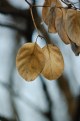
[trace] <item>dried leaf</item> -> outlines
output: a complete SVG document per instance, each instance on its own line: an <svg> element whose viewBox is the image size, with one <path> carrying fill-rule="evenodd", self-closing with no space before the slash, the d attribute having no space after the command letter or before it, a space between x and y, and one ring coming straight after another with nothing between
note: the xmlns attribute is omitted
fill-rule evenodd
<svg viewBox="0 0 80 121"><path fill-rule="evenodd" d="M26 44L25 44L20 48L16 58L16 65L19 73L25 80L30 81L34 80L41 72L43 70L45 63L45 57L43 53L41 48L39 47L37 43L28 43Z"/></svg>
<svg viewBox="0 0 80 121"><path fill-rule="evenodd" d="M71 46L71 47L76 56L79 56L80 52L80 46L78 46L74 43L72 41Z"/></svg>
<svg viewBox="0 0 80 121"><path fill-rule="evenodd" d="M45 0L44 5L42 6L51 6L49 7L43 7L42 11L42 16L43 20L48 26L48 30L49 32L53 32L53 33L57 32L55 26L55 14L54 9L56 5L57 7L61 6L61 3L57 0Z"/></svg>
<svg viewBox="0 0 80 121"><path fill-rule="evenodd" d="M50 44L46 45L48 46L43 47L43 52L45 56L46 60L44 68L42 72L42 75L47 78L47 79L52 80L58 79L61 75L63 71L64 65L64 63L62 55L58 47L54 46Z"/></svg>
<svg viewBox="0 0 80 121"><path fill-rule="evenodd" d="M66 10L64 9L56 8L55 12L57 13L55 13L56 15L55 23L56 29L60 37L65 44L70 44L71 43L69 38L65 29L65 21L66 17L65 19L66 14Z"/></svg>
<svg viewBox="0 0 80 121"><path fill-rule="evenodd" d="M65 23L66 27L66 30L68 35L72 42L73 42L78 46L80 46L80 11L79 11L72 9L68 9L66 15L66 25Z"/></svg>

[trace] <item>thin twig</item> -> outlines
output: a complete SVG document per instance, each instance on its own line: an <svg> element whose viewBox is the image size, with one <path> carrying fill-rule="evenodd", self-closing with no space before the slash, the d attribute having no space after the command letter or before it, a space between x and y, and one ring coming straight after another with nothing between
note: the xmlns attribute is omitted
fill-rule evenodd
<svg viewBox="0 0 80 121"><path fill-rule="evenodd" d="M71 5L71 3L64 0L61 0L62 2L68 6L69 5Z"/></svg>
<svg viewBox="0 0 80 121"><path fill-rule="evenodd" d="M32 6L32 4L26 0L25 0L29 6Z"/></svg>
<svg viewBox="0 0 80 121"><path fill-rule="evenodd" d="M32 15L34 15L33 18L35 24L36 22L36 27L38 28L38 32L42 33L42 34L44 37L47 43L52 43L52 42L49 36L48 35L47 31L46 30L43 25L39 24L41 23L41 19L38 15L37 10L36 12L36 8L35 6L32 12ZM30 6L32 9L33 6L34 5ZM34 20L34 17L38 18ZM39 36L41 36L40 33ZM49 6L48 5L48 7L49 7Z"/></svg>
<svg viewBox="0 0 80 121"><path fill-rule="evenodd" d="M36 24L35 21L32 10L31 6L30 9L31 15L33 22L33 23L35 27L36 31L37 29L38 35L40 33Z"/></svg>
<svg viewBox="0 0 80 121"><path fill-rule="evenodd" d="M44 5L46 6L40 5L33 5L29 2L26 0L25 0L29 6L34 7L50 7L50 5Z"/></svg>
<svg viewBox="0 0 80 121"><path fill-rule="evenodd" d="M35 22L35 19L34 18L32 9L33 5L26 0L25 0L30 7L30 11L32 19L34 26L40 36L40 32Z"/></svg>
<svg viewBox="0 0 80 121"><path fill-rule="evenodd" d="M50 5L33 5L33 7L50 7Z"/></svg>
<svg viewBox="0 0 80 121"><path fill-rule="evenodd" d="M70 8L79 9L75 7L74 4L77 4L69 1L61 0L62 2L68 6L68 8Z"/></svg>

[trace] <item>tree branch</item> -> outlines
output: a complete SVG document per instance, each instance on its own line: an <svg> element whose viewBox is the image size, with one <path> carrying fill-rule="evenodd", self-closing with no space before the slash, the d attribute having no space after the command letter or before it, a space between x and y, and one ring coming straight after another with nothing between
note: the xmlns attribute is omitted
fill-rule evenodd
<svg viewBox="0 0 80 121"><path fill-rule="evenodd" d="M0 121L15 121L15 120L4 118L6 117L0 116Z"/></svg>
<svg viewBox="0 0 80 121"><path fill-rule="evenodd" d="M24 28L23 31L21 28L17 27L14 25L10 24L0 23L1 28L2 27L5 27L18 31L20 34L25 35L26 32Z"/></svg>
<svg viewBox="0 0 80 121"><path fill-rule="evenodd" d="M30 13L29 9L27 10L21 10L17 8L16 8L9 4L7 0L0 0L0 13L5 14L10 14L12 16L24 17L25 19L29 14Z"/></svg>
<svg viewBox="0 0 80 121"><path fill-rule="evenodd" d="M58 82L59 86L64 94L68 104L68 108L71 118L73 119L74 114L76 106L75 99L73 97L69 86L67 77L66 77L62 75L58 80Z"/></svg>

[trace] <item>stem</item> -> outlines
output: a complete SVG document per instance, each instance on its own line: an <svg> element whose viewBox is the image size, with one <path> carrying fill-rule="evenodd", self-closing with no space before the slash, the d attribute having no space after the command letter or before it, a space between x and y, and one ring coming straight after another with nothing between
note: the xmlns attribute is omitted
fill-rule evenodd
<svg viewBox="0 0 80 121"><path fill-rule="evenodd" d="M32 6L32 4L26 0L25 0L29 6Z"/></svg>
<svg viewBox="0 0 80 121"><path fill-rule="evenodd" d="M50 5L44 5L46 6L40 5L33 5L29 2L26 0L25 0L29 6L34 7L50 7Z"/></svg>
<svg viewBox="0 0 80 121"><path fill-rule="evenodd" d="M33 17L32 7L30 7L31 16L33 21L33 23L35 27L35 28L37 31L39 35L39 31L35 22L34 15Z"/></svg>
<svg viewBox="0 0 80 121"><path fill-rule="evenodd" d="M50 7L50 5L31 5L34 7Z"/></svg>
<svg viewBox="0 0 80 121"><path fill-rule="evenodd" d="M61 0L62 2L68 6L68 8L72 8L74 4L71 3L71 2L63 0Z"/></svg>
<svg viewBox="0 0 80 121"><path fill-rule="evenodd" d="M36 24L35 21L32 10L33 7L36 7L36 5L33 5L26 0L25 0L30 7L30 11L32 19L34 25L36 30L37 30L38 34L40 33ZM40 7L42 6L37 6Z"/></svg>
<svg viewBox="0 0 80 121"><path fill-rule="evenodd" d="M70 8L80 9L80 5L79 4L79 8L76 8L74 5L78 3L80 3L80 2L69 2L62 0L60 0ZM25 0L30 7L50 7L50 5L33 5L26 0ZM57 7L60 8L65 8L63 7Z"/></svg>
<svg viewBox="0 0 80 121"><path fill-rule="evenodd" d="M45 37L41 35L38 35L36 39L36 43L39 36L41 39L45 39ZM47 42L46 40L46 44L49 44Z"/></svg>

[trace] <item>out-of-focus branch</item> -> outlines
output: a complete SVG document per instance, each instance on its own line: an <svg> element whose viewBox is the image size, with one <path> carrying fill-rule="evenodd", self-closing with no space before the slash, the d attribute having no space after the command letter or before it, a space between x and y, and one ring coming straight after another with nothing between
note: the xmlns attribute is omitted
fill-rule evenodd
<svg viewBox="0 0 80 121"><path fill-rule="evenodd" d="M73 119L74 114L76 106L76 104L71 92L68 82L67 78L62 75L58 80L58 82L59 86L64 94L68 104L68 108L71 118Z"/></svg>
<svg viewBox="0 0 80 121"><path fill-rule="evenodd" d="M73 119L73 121L80 121L80 93L78 97L76 100L76 104L77 104L75 112Z"/></svg>
<svg viewBox="0 0 80 121"><path fill-rule="evenodd" d="M49 108L49 109L46 113L45 111L45 115L50 121L54 121L54 120L52 116L52 109L53 103L51 99L46 85L43 78L41 77L40 76L41 80L43 89L46 96L46 99L48 100Z"/></svg>
<svg viewBox="0 0 80 121"><path fill-rule="evenodd" d="M80 0L79 1L79 10L80 8Z"/></svg>
<svg viewBox="0 0 80 121"><path fill-rule="evenodd" d="M31 9L33 10L33 13L36 25L38 29L44 37L46 42L51 44L52 42L50 38L48 33L45 28L41 23L42 22L40 17L37 12L36 8Z"/></svg>
<svg viewBox="0 0 80 121"><path fill-rule="evenodd" d="M7 0L0 0L0 13L5 14L9 14L13 16L23 17L26 18L27 16L28 14L29 16L29 9L27 10L21 10L17 8L16 8L9 4Z"/></svg>
<svg viewBox="0 0 80 121"><path fill-rule="evenodd" d="M10 85L8 83L4 83L4 82L0 80L0 85L1 85L6 88L9 89L10 89Z"/></svg>
<svg viewBox="0 0 80 121"><path fill-rule="evenodd" d="M5 27L18 31L20 34L25 35L25 30L23 30L20 28L14 25L10 24L0 23L0 24L1 27Z"/></svg>
<svg viewBox="0 0 80 121"><path fill-rule="evenodd" d="M16 121L14 120L5 118L5 117L0 116L0 121Z"/></svg>
<svg viewBox="0 0 80 121"><path fill-rule="evenodd" d="M7 2L7 0L4 0L0 1L0 13L5 14L9 14L13 17L16 17L14 16L19 17L25 17L23 18L27 20L27 25L28 25L30 29L31 27L33 32L33 27L30 26L33 26L30 21L32 21L31 15L30 14L30 10L29 9L27 10L21 10L14 7ZM35 18L35 22L38 28L41 33L45 38L47 43L52 43L49 37L47 32L46 31L46 30L43 25L39 24L41 23L41 19L38 14L36 9L34 6L33 10L34 18ZM31 34L31 31L26 30L26 36L31 36L32 32ZM21 31L23 30L21 30L16 27L11 26L11 28L16 29L21 33L25 33ZM6 27L10 27L8 24ZM29 23L31 24L28 24Z"/></svg>
<svg viewBox="0 0 80 121"><path fill-rule="evenodd" d="M29 9L23 10L13 7L10 3L9 4L7 0L0 0L0 13L5 14L3 15L7 14L5 15L11 15L12 18L13 16L14 21L17 17L18 19L21 18L19 19L24 18L25 22L26 26L25 24L26 27L23 31L22 27L21 29L16 26L4 24L4 25L1 24L1 26L4 26L9 28L17 30L20 34L24 35L27 40L31 41L31 39L34 28L32 21L31 15L30 14L30 10ZM26 5L26 2L25 3Z"/></svg>

